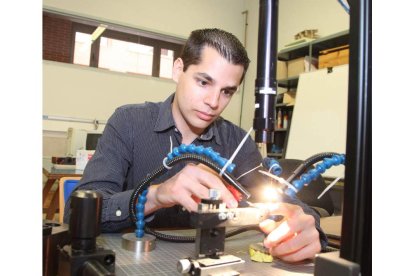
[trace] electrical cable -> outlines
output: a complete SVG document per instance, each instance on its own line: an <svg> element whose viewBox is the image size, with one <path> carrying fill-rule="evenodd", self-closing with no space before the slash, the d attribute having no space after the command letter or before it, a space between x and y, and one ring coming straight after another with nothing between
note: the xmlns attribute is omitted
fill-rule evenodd
<svg viewBox="0 0 414 276"><path fill-rule="evenodd" d="M163 233L158 232L148 227L145 227L145 229L146 233L150 234L161 240L172 242L181 243L191 243L195 242L196 237L194 236L185 236L171 235ZM231 230L226 232L225 234L225 238L229 238L244 232L251 231L256 231L261 232L260 227L257 225L253 225L251 226L246 226Z"/></svg>
<svg viewBox="0 0 414 276"><path fill-rule="evenodd" d="M304 185L306 185L316 179L328 169L335 165L345 164L345 154L329 153L321 153L310 157L302 163L288 179L290 180L286 182L293 184L292 185L296 188L294 190L290 187L285 188L284 193L291 197L295 197L296 193L302 189ZM295 179L299 174L299 172L302 172L315 163L320 161L323 160L322 162L318 164L313 168L302 174L299 179Z"/></svg>
<svg viewBox="0 0 414 276"><path fill-rule="evenodd" d="M148 188L151 182L158 177L168 170L164 165L158 168L151 173L143 180L139 183L137 187L133 192L130 199L129 206L129 214L132 222L137 223L136 212L135 204L141 192ZM187 161L196 161L205 165L212 169L218 173L221 171L221 168L212 161L205 156L201 156L196 154L190 153L185 153L174 157L167 161L166 162L167 167L171 167L175 165L180 162ZM194 242L196 237L188 236L178 236L168 235L161 233L155 231L146 226L144 228L145 232L153 235L160 239L175 242ZM222 176L225 181L231 186L235 188L246 198L250 198L250 193L235 180L233 176L225 172L224 172ZM232 232L229 232L230 235L236 235ZM239 232L233 231L237 234Z"/></svg>
<svg viewBox="0 0 414 276"><path fill-rule="evenodd" d="M135 203L136 203L138 196L143 190L149 186L152 181L167 171L167 169L163 166L161 166L148 175L137 187L133 192L130 199L129 206L129 213L132 220L135 224L136 220ZM166 162L167 166L173 166L178 163L182 161L197 161L207 166L212 169L216 172L220 172L221 168L207 158L203 156L196 155L196 154L187 153L182 155L177 156ZM250 197L250 193L242 186L237 182L233 176L225 172L222 177L229 184L238 190L246 199Z"/></svg>
<svg viewBox="0 0 414 276"><path fill-rule="evenodd" d="M340 154L333 152L324 152L316 154L315 154L303 161L293 172L286 180L287 182L292 183L293 180L303 173L312 165L318 162L324 160L322 159L327 158Z"/></svg>
<svg viewBox="0 0 414 276"><path fill-rule="evenodd" d="M202 147L188 146L183 145L173 150L164 160L163 165L156 169L137 185L131 196L129 204L129 214L132 222L140 226L140 232L143 227L145 232L154 236L162 240L173 242L188 243L195 242L195 236L182 236L170 235L158 232L146 226L142 227L144 222L137 219L137 212L136 204L141 193L149 187L151 182L178 163L185 161L195 161L203 164L212 169L218 173L223 172L222 178L234 188L238 190L246 199L250 197L250 193L242 187L232 175L226 172L210 159L219 160L221 164L226 160L222 158L210 148L205 149ZM313 155L298 166L287 180L289 183L300 175L312 165L322 160L325 162L317 165L317 169L313 169L309 172L305 173L299 180L294 180L301 185L296 185L299 191L304 183L309 183L318 174L320 174L333 165L343 164L346 156L331 152L326 152ZM260 231L259 226L251 226L243 227L230 231L225 234L226 238L233 236L246 231L253 230ZM285 192L293 197L295 193L289 189ZM139 214L142 220L144 215ZM198 155L203 153L205 156ZM231 170L235 167L233 166Z"/></svg>

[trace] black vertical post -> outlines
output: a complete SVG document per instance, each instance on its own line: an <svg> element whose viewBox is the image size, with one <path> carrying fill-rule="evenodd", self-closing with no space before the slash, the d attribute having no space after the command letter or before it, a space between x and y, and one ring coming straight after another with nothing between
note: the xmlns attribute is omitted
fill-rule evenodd
<svg viewBox="0 0 414 276"><path fill-rule="evenodd" d="M372 7L371 0L348 0L350 8L350 54L349 61L347 135L346 150L345 175L341 237L341 248L338 256L330 253L321 254L315 258L315 276L331 275L342 276L365 276L372 275L372 165L372 109L371 100L372 56L371 52L372 44Z"/></svg>
<svg viewBox="0 0 414 276"><path fill-rule="evenodd" d="M372 205L372 142L371 85L372 69L371 62L372 58L371 51L372 42L371 35L372 27L371 0L349 0L350 8L350 59L349 72L347 132L344 197L340 257L359 264L362 275L371 275L372 263L372 237L371 233L372 227Z"/></svg>
<svg viewBox="0 0 414 276"><path fill-rule="evenodd" d="M70 217L69 232L71 240L72 249L75 250L88 252L92 252L96 250L96 237L100 235L101 231L100 225L101 221L102 196L96 192L79 190L81 191L76 191L71 195L70 210Z"/></svg>
<svg viewBox="0 0 414 276"><path fill-rule="evenodd" d="M255 83L255 113L253 125L255 132L255 141L258 143L273 143L273 133L275 126L275 107L276 89L277 85L276 81L277 55L277 42L278 20L278 1L274 0L260 0L259 24L258 41L257 68L257 75Z"/></svg>

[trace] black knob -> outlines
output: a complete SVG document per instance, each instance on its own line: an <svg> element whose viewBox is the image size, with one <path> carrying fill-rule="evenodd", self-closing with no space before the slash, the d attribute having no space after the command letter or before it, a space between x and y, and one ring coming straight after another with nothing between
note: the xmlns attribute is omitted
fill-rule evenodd
<svg viewBox="0 0 414 276"><path fill-rule="evenodd" d="M101 213L102 197L98 192L84 190L74 191L71 196L70 209L69 234L71 238L72 250L93 251L96 249L96 238L100 233Z"/></svg>

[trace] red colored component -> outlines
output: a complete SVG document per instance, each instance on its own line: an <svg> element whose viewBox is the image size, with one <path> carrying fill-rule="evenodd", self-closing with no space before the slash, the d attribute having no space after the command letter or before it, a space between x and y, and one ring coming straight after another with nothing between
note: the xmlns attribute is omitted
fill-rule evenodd
<svg viewBox="0 0 414 276"><path fill-rule="evenodd" d="M234 187L228 184L226 184L226 188L230 191L237 201L240 202L242 199L242 194Z"/></svg>

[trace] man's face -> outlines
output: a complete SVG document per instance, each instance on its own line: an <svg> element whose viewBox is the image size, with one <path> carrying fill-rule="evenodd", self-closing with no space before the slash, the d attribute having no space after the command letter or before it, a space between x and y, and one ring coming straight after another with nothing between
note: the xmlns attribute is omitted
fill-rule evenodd
<svg viewBox="0 0 414 276"><path fill-rule="evenodd" d="M191 129L193 133L201 134L223 111L230 101L232 96L238 89L243 72L243 66L231 64L214 49L210 47L204 47L200 64L194 65L190 65L184 73L183 68L182 60L178 59L174 64L174 74L173 78L177 85L176 93L173 104L173 113L175 122L179 127L184 125Z"/></svg>

